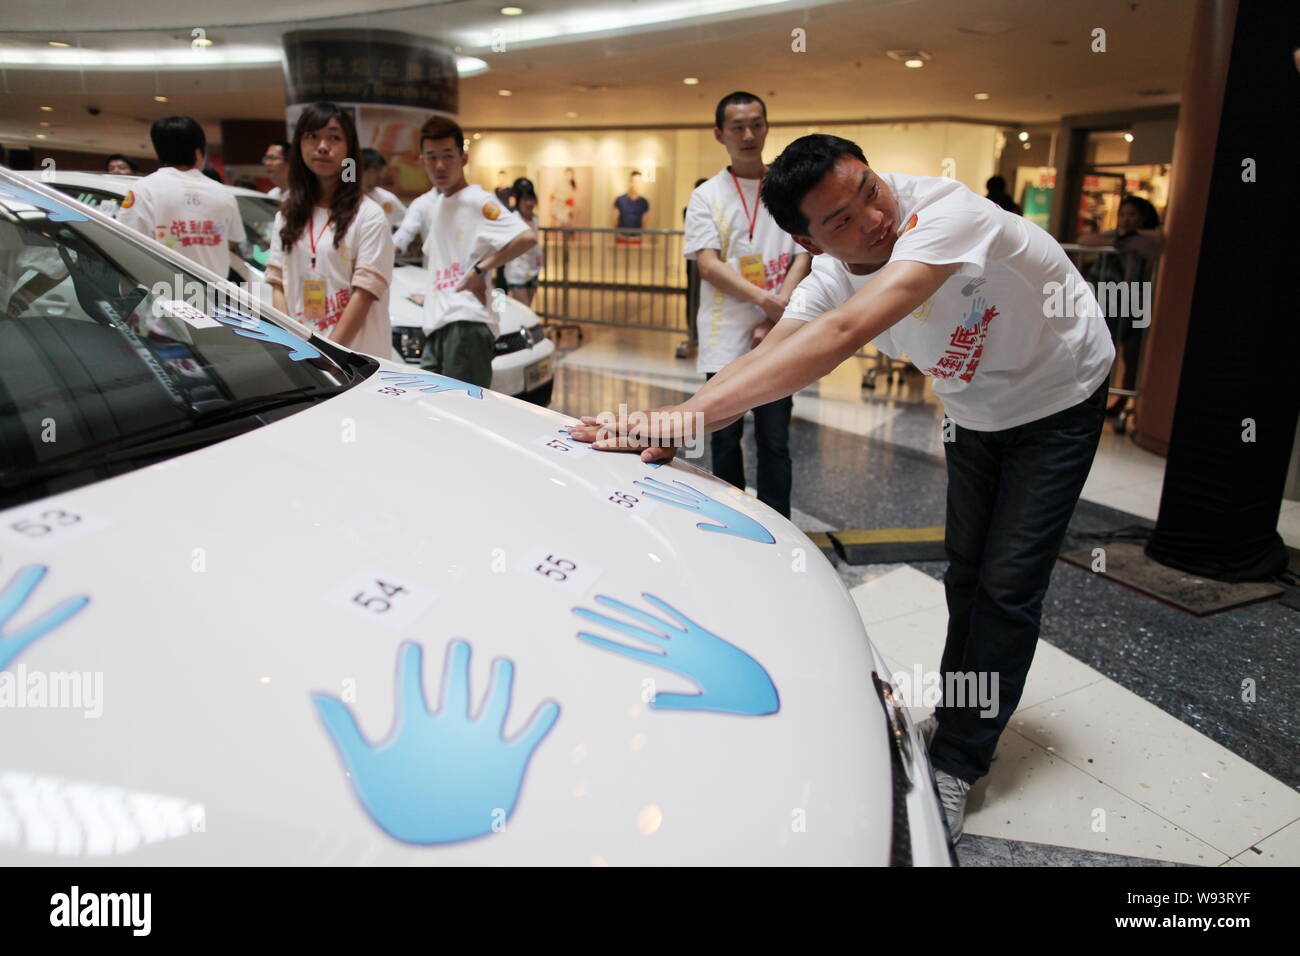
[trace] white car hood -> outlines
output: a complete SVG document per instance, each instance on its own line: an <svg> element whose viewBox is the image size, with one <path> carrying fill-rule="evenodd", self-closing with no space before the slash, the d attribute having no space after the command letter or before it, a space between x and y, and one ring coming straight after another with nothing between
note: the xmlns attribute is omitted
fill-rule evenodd
<svg viewBox="0 0 1300 956"><path fill-rule="evenodd" d="M491 392L401 388L412 373L383 371L344 394L238 438L138 471L0 513L0 589L33 565L47 569L0 636L79 596L89 602L11 659L9 690L27 697L0 710L0 858L22 863L209 864L846 864L887 862L890 842L890 760L882 706L872 690L873 656L852 600L823 556L802 533L759 502L681 462L653 470L631 456L547 446L568 418ZM399 657L421 647L427 708L437 711L451 642L469 644L470 706L483 710L494 658L514 663L506 737L516 737L537 709L559 712L536 746L503 743L491 713L472 725L409 711L385 771L350 773L325 717L349 711L370 746L394 742ZM655 659L632 659L599 641L655 649L574 608L620 617L599 595L669 620L665 604L713 634L672 633L672 662L723 641L759 667L707 679L707 702L759 713L669 708L701 688ZM644 495L646 478L691 497L678 481L751 517L730 522L753 537L697 528L717 521ZM35 704L33 681L59 672L101 681L97 709ZM511 790L509 763L523 757L522 785ZM399 587L387 612L376 578ZM639 498L631 509L617 503L619 492ZM33 538L31 521L52 530Z"/></svg>

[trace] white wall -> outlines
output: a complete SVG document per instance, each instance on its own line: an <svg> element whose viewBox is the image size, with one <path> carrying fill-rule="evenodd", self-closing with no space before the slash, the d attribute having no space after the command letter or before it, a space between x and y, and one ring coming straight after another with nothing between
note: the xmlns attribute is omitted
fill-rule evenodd
<svg viewBox="0 0 1300 956"><path fill-rule="evenodd" d="M726 165L726 153L707 128L653 131L523 132L486 133L470 144L469 179L492 189L497 167L522 166L536 183L541 166L590 166L593 173L593 226L606 227L613 198L625 191L627 170L635 167L648 177L648 163L653 163L655 180L644 188L653 201L649 228L681 228L681 213L697 178L712 176ZM870 164L878 170L937 176L947 173L983 195L983 183L995 172L997 127L935 121L931 123L841 124L818 127L775 127L768 134L764 158L771 162L788 143L810 132L830 133L853 140L861 146Z"/></svg>

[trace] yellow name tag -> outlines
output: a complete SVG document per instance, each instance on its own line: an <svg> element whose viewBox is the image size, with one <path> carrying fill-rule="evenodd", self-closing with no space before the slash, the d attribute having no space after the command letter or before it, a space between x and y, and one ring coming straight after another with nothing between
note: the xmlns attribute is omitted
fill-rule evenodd
<svg viewBox="0 0 1300 956"><path fill-rule="evenodd" d="M758 254L753 254L739 257L740 270L743 278L760 288L765 288L765 270L762 256Z"/></svg>
<svg viewBox="0 0 1300 956"><path fill-rule="evenodd" d="M302 288L303 296L304 318L317 321L326 319L326 303L325 284L323 280L304 279Z"/></svg>

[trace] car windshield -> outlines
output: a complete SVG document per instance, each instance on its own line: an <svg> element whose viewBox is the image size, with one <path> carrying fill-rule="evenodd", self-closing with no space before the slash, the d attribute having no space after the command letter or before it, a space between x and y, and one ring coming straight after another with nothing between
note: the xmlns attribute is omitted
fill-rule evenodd
<svg viewBox="0 0 1300 956"><path fill-rule="evenodd" d="M372 360L341 350L317 338L306 338L269 320L255 300L232 285L212 286L111 226L92 220L77 203L49 196L0 171L0 509L99 480L226 438L305 408L367 377L377 366Z"/></svg>
<svg viewBox="0 0 1300 956"><path fill-rule="evenodd" d="M245 262L262 272L266 270L271 241L273 223L278 207L277 201L268 198L239 195L236 199L246 235L245 241L238 246L237 252Z"/></svg>

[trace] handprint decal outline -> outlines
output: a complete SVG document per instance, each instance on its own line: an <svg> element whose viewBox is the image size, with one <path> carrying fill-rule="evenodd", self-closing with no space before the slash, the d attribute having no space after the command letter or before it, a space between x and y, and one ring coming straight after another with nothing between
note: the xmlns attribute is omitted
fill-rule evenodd
<svg viewBox="0 0 1300 956"><path fill-rule="evenodd" d="M26 647L57 628L81 611L89 602L89 597L82 595L66 599L12 634L8 634L8 626L27 601L49 570L46 565L29 565L19 569L0 593L0 671L7 669L9 665Z"/></svg>
<svg viewBox="0 0 1300 956"><path fill-rule="evenodd" d="M438 711L428 711L423 684L422 647L408 641L399 646L395 722L386 740L374 747L363 737L352 710L338 698L324 693L311 694L316 710L350 775L353 790L374 823L395 839L420 846L462 842L497 831L514 811L529 761L558 718L560 707L554 700L542 701L513 739L503 736L511 702L514 663L504 657L493 660L491 679L478 715L470 715L469 643L454 639L447 645Z"/></svg>
<svg viewBox="0 0 1300 956"><path fill-rule="evenodd" d="M397 372L385 371L380 373L380 378L388 384L398 387L414 388L431 394L435 393L459 390L463 391L472 398L483 399L483 388L432 372Z"/></svg>
<svg viewBox="0 0 1300 956"><path fill-rule="evenodd" d="M322 353L312 345L274 324L263 319L243 314L228 308L219 306L214 310L212 318L230 328L241 336L257 340L281 345L289 349L289 359L297 361L323 357Z"/></svg>
<svg viewBox="0 0 1300 956"><path fill-rule="evenodd" d="M699 530L727 534L761 543L775 543L775 537L755 519L699 491L684 481L674 479L673 484L681 487L674 488L652 476L632 483L647 490L645 496L682 509L695 512L718 523L713 525L703 522L695 524Z"/></svg>
<svg viewBox="0 0 1300 956"><path fill-rule="evenodd" d="M589 632L579 632L578 638L591 645L682 676L700 689L698 694L657 693L649 705L654 709L711 711L749 716L760 716L779 712L779 694L766 669L743 650L706 629L666 602L648 593L643 593L641 598L661 612L661 618L604 595L597 595L594 601L644 625L631 624L587 608L575 607L572 612L589 621L617 631L658 648L652 651L609 640Z"/></svg>

